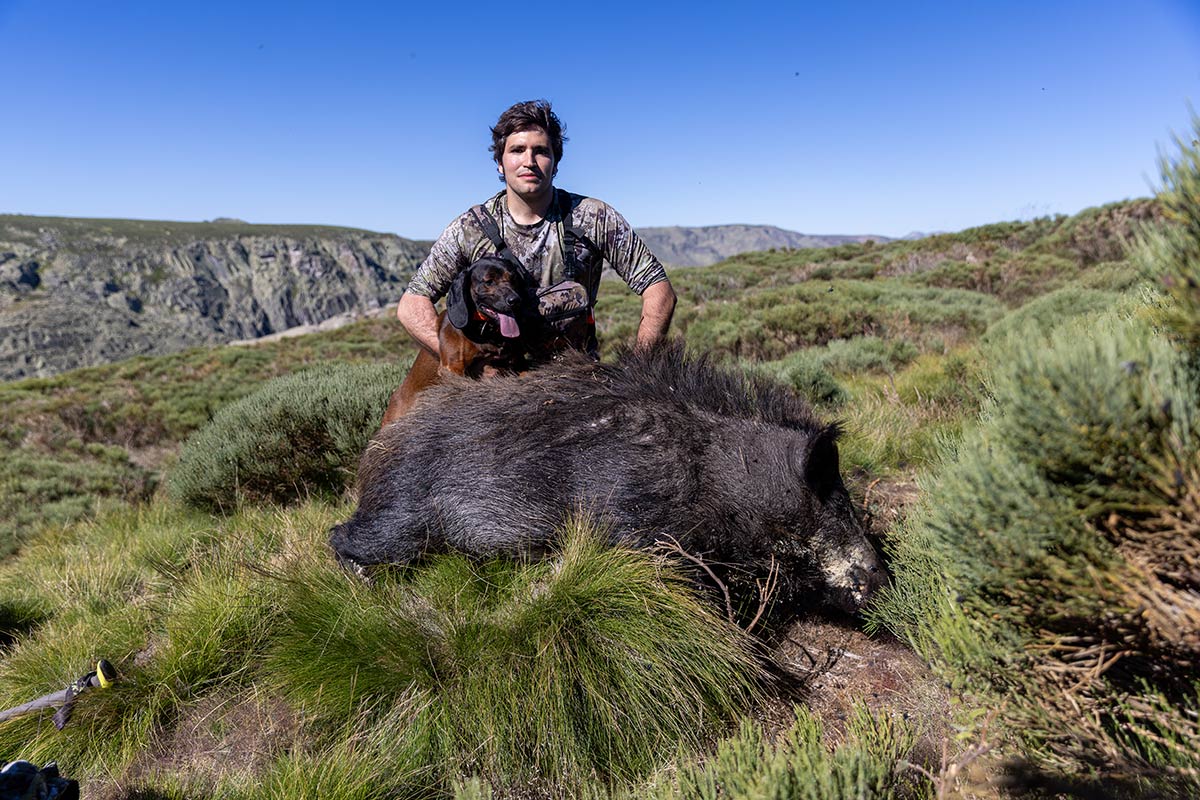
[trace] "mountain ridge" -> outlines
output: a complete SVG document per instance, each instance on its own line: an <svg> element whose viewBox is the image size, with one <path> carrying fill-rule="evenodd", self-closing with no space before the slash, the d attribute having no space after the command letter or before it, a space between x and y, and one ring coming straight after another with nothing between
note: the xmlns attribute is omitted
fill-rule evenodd
<svg viewBox="0 0 1200 800"><path fill-rule="evenodd" d="M377 313L400 296L411 274L427 254L433 242L355 228L325 225L257 224L227 217L199 222L0 214L0 380L49 376L73 368L100 365L136 355L176 352L191 346L249 341ZM859 236L811 236L771 226L736 224L694 228L679 226L637 229L651 248L668 266L703 266L755 250L828 246L885 237Z"/></svg>
<svg viewBox="0 0 1200 800"><path fill-rule="evenodd" d="M734 224L694 227L678 226L644 227L635 230L662 262L670 266L707 266L743 253L782 249L798 249L828 247L871 240L881 244L892 240L888 237L873 235L824 235L806 234L769 225Z"/></svg>

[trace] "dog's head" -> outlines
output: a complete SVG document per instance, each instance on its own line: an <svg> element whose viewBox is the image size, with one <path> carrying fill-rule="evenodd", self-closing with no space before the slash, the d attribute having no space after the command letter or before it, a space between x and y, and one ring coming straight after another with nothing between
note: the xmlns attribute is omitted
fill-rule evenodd
<svg viewBox="0 0 1200 800"><path fill-rule="evenodd" d="M485 256L457 275L451 285L447 295L447 315L452 325L460 330L466 328L473 319L487 321L496 326L503 338L515 338L521 335L519 320L528 316L530 290L520 273L505 260L494 256Z"/></svg>

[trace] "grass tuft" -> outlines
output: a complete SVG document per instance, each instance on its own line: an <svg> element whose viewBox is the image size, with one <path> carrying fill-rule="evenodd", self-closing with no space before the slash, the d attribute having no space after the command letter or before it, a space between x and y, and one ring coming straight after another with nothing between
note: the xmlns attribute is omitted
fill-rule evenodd
<svg viewBox="0 0 1200 800"><path fill-rule="evenodd" d="M643 553L605 547L591 522L577 521L564 533L562 550L547 562L524 565L501 561L477 563L460 556L444 556L366 588L327 566L309 565L288 577L283 624L270 660L271 671L293 702L326 723L369 708L389 708L404 701L428 704L422 715L433 728L432 739L448 775L477 774L505 783L553 774L566 784L595 777L607 780L647 774L680 746L695 748L714 729L755 697L760 673L747 638L696 599L691 588L661 562Z"/></svg>

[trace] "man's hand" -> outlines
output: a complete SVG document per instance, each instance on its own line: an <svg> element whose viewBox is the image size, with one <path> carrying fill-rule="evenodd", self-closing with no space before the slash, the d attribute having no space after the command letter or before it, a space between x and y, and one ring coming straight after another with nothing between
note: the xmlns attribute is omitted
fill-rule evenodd
<svg viewBox="0 0 1200 800"><path fill-rule="evenodd" d="M642 314L636 338L636 347L640 349L651 346L664 338L670 325L677 297L668 279L650 285L642 294Z"/></svg>
<svg viewBox="0 0 1200 800"><path fill-rule="evenodd" d="M426 297L405 291L400 299L397 308L397 317L408 332L420 346L429 351L436 359L439 355L439 342L438 338L439 324L438 317L433 303Z"/></svg>

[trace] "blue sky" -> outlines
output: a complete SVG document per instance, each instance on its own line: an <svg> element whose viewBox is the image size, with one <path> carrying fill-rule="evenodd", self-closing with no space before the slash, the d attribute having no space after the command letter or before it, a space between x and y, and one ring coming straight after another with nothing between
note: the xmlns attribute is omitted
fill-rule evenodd
<svg viewBox="0 0 1200 800"><path fill-rule="evenodd" d="M761 223L812 233L871 233L893 236L1059 213L1151 193L1159 149L1172 150L1171 133L1191 136L1189 102L1200 108L1200 3L1179 0L808 4L798 3L426 3L196 3L0 0L0 101L0 213L197 220L229 215L249 221L338 224L433 239L456 214L500 189L489 154L489 125L513 101L543 97L552 100L570 136L557 184L613 203L635 226Z"/></svg>

